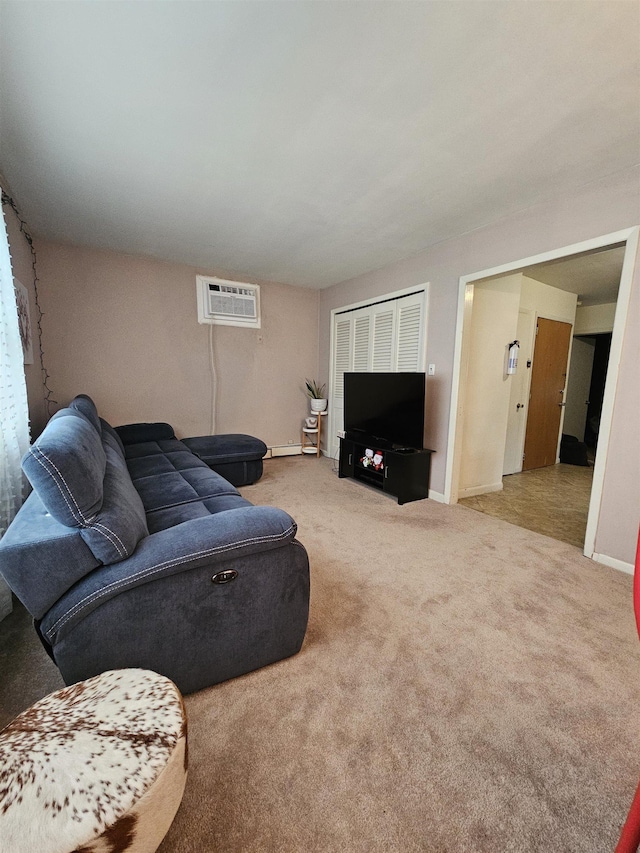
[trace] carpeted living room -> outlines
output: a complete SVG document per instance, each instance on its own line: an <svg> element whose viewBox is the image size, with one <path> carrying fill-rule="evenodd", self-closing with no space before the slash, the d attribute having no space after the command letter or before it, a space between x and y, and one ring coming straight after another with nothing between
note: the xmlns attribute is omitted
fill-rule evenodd
<svg viewBox="0 0 640 853"><path fill-rule="evenodd" d="M576 548L462 507L421 500L401 507L391 498L352 480L338 480L331 461L299 457L267 460L262 480L242 491L254 502L280 506L295 517L313 569L309 627L299 655L185 697L189 726L190 770L182 804L160 850L165 851L458 851L598 851L613 849L639 771L635 743L638 727L638 644L634 632L630 577L587 561ZM0 624L2 723L63 682L26 619L16 612Z"/></svg>
<svg viewBox="0 0 640 853"><path fill-rule="evenodd" d="M630 853L640 841L639 814L640 644L633 607L639 518L640 186L640 2L392 0L113 3L108 0L0 0L0 179L3 217L0 239L0 850L9 853L93 851L280 853L351 851ZM561 541L527 523L527 497L509 510L506 458L523 457L528 410L539 318L568 328L563 378L582 342L608 334L611 351L591 468L563 467L593 485L580 501L579 536ZM553 396L552 458L531 471L557 471L569 384ZM569 259L594 269L577 284L550 274ZM614 251L619 269L614 297L597 278ZM475 510L491 492L502 499L500 514ZM354 405L355 387L368 387L363 414Z"/></svg>

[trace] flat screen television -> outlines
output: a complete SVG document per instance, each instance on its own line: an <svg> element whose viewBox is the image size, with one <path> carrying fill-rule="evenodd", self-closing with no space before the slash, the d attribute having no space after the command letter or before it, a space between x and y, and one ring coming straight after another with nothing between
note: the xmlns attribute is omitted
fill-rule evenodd
<svg viewBox="0 0 640 853"><path fill-rule="evenodd" d="M349 372L344 374L344 426L347 438L356 441L370 442L385 448L401 447L423 449L425 396L425 373L406 372L398 373L377 373Z"/></svg>

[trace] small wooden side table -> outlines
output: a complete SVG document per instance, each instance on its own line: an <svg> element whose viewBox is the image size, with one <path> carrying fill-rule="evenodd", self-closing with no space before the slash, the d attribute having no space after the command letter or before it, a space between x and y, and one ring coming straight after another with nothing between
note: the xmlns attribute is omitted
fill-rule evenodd
<svg viewBox="0 0 640 853"><path fill-rule="evenodd" d="M317 417L317 426L313 428L306 427L306 420L303 424L301 438L302 454L314 454L318 458L321 454L321 444L322 422L322 417L328 413L326 412L311 412L311 417Z"/></svg>

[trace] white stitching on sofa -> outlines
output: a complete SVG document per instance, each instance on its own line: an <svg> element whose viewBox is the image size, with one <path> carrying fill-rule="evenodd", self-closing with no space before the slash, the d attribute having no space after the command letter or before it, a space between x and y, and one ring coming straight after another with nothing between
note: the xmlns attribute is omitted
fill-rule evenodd
<svg viewBox="0 0 640 853"><path fill-rule="evenodd" d="M66 482L55 465L36 444L29 451L35 461L39 463L57 486L73 517L82 524L87 524L74 498L74 502L76 506L77 512L75 512L64 492L61 485L56 478L52 471L50 471L41 459L35 455L35 451L42 455L60 476L71 497L73 497Z"/></svg>
<svg viewBox="0 0 640 853"><path fill-rule="evenodd" d="M91 527L97 532L105 537L116 550L120 557L125 557L128 555L126 548L116 533L104 525L95 521L96 516L86 519L64 477L55 464L36 444L31 449L32 457L38 461L57 486L71 513L85 528ZM64 485L77 510L77 515L68 501L60 484L53 473L47 469L46 465L37 457L33 454L33 450L37 450L57 473ZM122 545L121 549L115 539Z"/></svg>
<svg viewBox="0 0 640 853"><path fill-rule="evenodd" d="M196 552L179 559L169 560L147 568L92 593L81 600L67 613L62 615L46 632L48 638L65 624L84 604L102 597L106 594L128 584L131 580L154 574L168 567L176 566L194 559L212 555L218 553L222 553L254 543L266 542L286 538L296 527L291 524L283 533L260 537L255 537L236 543Z"/></svg>
<svg viewBox="0 0 640 853"><path fill-rule="evenodd" d="M110 529L96 523L91 523L86 526L85 529L91 528L106 538L108 542L112 545L121 557L126 557L127 555L126 549L123 554L121 549L111 536L108 534L113 533ZM103 530L99 529L101 527L105 528ZM114 537L117 534L113 534Z"/></svg>
<svg viewBox="0 0 640 853"><path fill-rule="evenodd" d="M173 567L197 558L210 556L243 547L250 544L277 540L287 538L295 529L295 525L290 525L284 532L267 536L250 538L237 543L229 544L187 555L179 559L170 560L146 568L124 579L117 581L90 594L78 602L66 613L61 616L44 634L51 643L53 637L75 614L80 609L88 602L98 599L122 586L129 584L131 580L157 573L168 567Z"/></svg>
<svg viewBox="0 0 640 853"><path fill-rule="evenodd" d="M91 527L95 529L99 528L103 528L104 531L107 531L115 537L122 547L122 551L118 546L116 542L112 543L117 550L121 556L127 556L128 552L126 547L116 532L107 527L103 524L96 521L91 523ZM97 530L97 532L102 533L102 530ZM108 537L106 533L102 534Z"/></svg>

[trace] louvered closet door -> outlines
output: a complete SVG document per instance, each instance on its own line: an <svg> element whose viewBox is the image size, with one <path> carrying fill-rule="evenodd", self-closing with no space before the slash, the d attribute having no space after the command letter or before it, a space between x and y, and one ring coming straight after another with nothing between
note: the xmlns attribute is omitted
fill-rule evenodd
<svg viewBox="0 0 640 853"><path fill-rule="evenodd" d="M398 372L416 372L424 370L425 347L424 331L425 327L424 317L425 305L424 294L414 294L397 301L397 332L396 357L394 370Z"/></svg>
<svg viewBox="0 0 640 853"><path fill-rule="evenodd" d="M372 356L371 355L372 335L371 337L371 317L370 313L354 314L354 342L353 361L351 369L356 372L364 372L368 371Z"/></svg>
<svg viewBox="0 0 640 853"><path fill-rule="evenodd" d="M336 455L338 448L337 432L344 429L343 395L344 391L344 372L376 372L424 371L425 341L425 294L422 292L353 310L334 316L334 358L332 372L332 395L330 415L333 419L332 432L328 440L328 449L332 456Z"/></svg>
<svg viewBox="0 0 640 853"><path fill-rule="evenodd" d="M372 310L373 316L373 338L371 350L371 365L369 369L373 372L389 372L394 370L396 337L396 302L390 302L380 306L373 306Z"/></svg>

